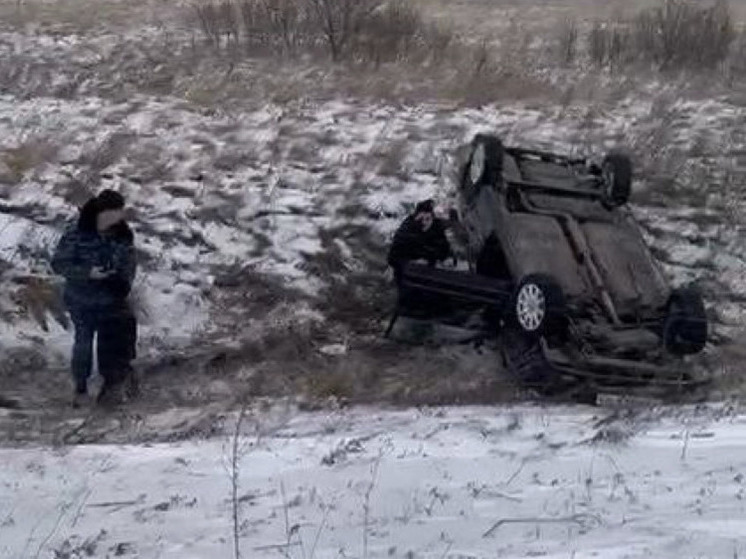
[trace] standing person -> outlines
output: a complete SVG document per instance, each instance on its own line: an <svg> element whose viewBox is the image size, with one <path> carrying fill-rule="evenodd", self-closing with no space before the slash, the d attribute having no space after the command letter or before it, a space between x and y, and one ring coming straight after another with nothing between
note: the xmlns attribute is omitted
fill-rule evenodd
<svg viewBox="0 0 746 559"><path fill-rule="evenodd" d="M448 258L451 253L451 249L445 231L443 221L435 217L433 200L426 200L418 203L415 208L414 213L406 218L395 233L388 257L388 263L392 267L397 283L399 283L402 266L411 261L424 260L431 266Z"/></svg>
<svg viewBox="0 0 746 559"><path fill-rule="evenodd" d="M130 362L134 355L134 344L136 336L136 325L127 300L136 271L133 234L124 220L124 198L114 191L106 190L87 202L82 208L77 222L67 230L60 240L52 260L52 269L66 280L64 300L73 321L75 332L72 356L72 373L74 384L73 405L78 407L88 399L88 382L92 369L94 339L98 334L97 351L99 370L105 380L98 400L103 401L116 400L122 382L130 371Z"/></svg>

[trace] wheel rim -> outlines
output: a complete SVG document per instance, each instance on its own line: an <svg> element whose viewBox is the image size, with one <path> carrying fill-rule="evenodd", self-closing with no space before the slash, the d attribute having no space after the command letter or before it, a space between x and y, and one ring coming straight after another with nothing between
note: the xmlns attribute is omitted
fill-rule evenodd
<svg viewBox="0 0 746 559"><path fill-rule="evenodd" d="M478 144L472 153L470 165L470 177L472 184L477 184L483 176L485 165L485 152L483 144Z"/></svg>
<svg viewBox="0 0 746 559"><path fill-rule="evenodd" d="M615 174L613 168L608 164L603 166L602 172L602 176L604 183L605 192L608 199L613 199L614 188L615 178Z"/></svg>
<svg viewBox="0 0 746 559"><path fill-rule="evenodd" d="M524 330L531 332L537 331L542 324L546 315L546 300L543 292L539 286L532 283L528 283L521 288L518 294L516 306L516 314L519 323Z"/></svg>

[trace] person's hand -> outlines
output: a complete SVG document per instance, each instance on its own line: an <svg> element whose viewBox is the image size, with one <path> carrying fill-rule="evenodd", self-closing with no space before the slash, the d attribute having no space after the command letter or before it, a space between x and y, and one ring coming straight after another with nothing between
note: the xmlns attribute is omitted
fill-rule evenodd
<svg viewBox="0 0 746 559"><path fill-rule="evenodd" d="M94 280L102 280L107 278L113 274L113 270L106 270L102 267L98 266L94 266L90 272L89 277Z"/></svg>

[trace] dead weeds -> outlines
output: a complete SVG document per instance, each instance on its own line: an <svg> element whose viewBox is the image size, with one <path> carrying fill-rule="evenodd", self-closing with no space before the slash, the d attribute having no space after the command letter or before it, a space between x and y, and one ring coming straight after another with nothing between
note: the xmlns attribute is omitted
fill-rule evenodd
<svg viewBox="0 0 746 559"><path fill-rule="evenodd" d="M43 138L35 138L27 141L15 147L6 149L0 153L0 163L6 170L2 177L2 181L8 182L14 184L22 181L27 173L43 165L54 161L59 150L58 146L52 142Z"/></svg>

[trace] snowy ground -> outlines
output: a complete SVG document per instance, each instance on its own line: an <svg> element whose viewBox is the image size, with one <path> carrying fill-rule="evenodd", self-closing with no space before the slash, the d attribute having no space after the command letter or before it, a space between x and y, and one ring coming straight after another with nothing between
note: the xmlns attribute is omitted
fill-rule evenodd
<svg viewBox="0 0 746 559"><path fill-rule="evenodd" d="M0 0L0 559L108 557L177 558L232 557L236 534L242 557L468 559L493 557L714 558L744 556L744 415L724 405L672 409L616 401L594 409L516 405L514 388L503 379L492 347L411 347L380 340L391 302L383 255L393 229L417 200L432 196L445 206L453 203L456 149L481 130L503 135L507 142L587 155L618 146L630 147L638 170L632 206L652 247L674 283L701 282L713 324L708 356L720 356L720 342L733 338L729 387L742 396L743 328L746 316L746 101L737 86L697 97L687 83L585 72L585 68L528 68L519 49L501 59L519 78L482 86L494 100L516 94L517 100L487 104L459 99L473 83L455 69L428 76L425 66L369 75L275 59L216 57L196 39L177 3L157 1ZM120 410L70 409L67 359L72 338L47 261L58 236L85 198L105 186L121 190L129 199L141 265L134 296L142 328L139 369L144 373L142 397ZM545 38L568 13L586 23L596 2L575 0L535 3L421 0L431 17L456 24L475 39L479 30L501 38L519 28ZM259 400L236 439L231 436L237 406ZM488 407L427 407L444 403L499 404ZM235 456L238 476L232 499L231 462ZM442 90L440 101L423 102L421 95Z"/></svg>
<svg viewBox="0 0 746 559"><path fill-rule="evenodd" d="M492 557L715 558L744 556L746 477L745 416L724 407L611 411L520 406L503 408L434 408L404 411L369 409L308 414L280 408L246 419L238 445L237 525L243 558L401 558L472 559ZM232 438L222 438L152 446L93 446L8 450L0 454L0 557L138 557L142 559L231 557L233 548L232 491Z"/></svg>
<svg viewBox="0 0 746 559"><path fill-rule="evenodd" d="M69 380L66 366L72 338L59 299L59 279L51 276L47 263L57 237L87 196L107 186L122 191L129 199L141 265L134 296L140 323L140 361L146 373L144 401L127 416L112 419L126 425L110 438L107 426L84 441L162 439L154 412L173 407L187 408L169 427L177 430L198 409L208 430L221 410L247 393L276 396L311 391L321 398L346 395L351 401L413 403L496 401L497 359L489 350L480 355L465 349L415 350L379 341L392 303L384 256L391 233L417 200L433 196L445 206L453 203L456 149L481 130L502 135L507 142L573 153L598 155L617 145L631 149L638 173L632 204L654 251L675 284L696 280L702 284L713 326L708 354L717 356L719 343L742 335L746 306L746 247L744 228L746 209L746 102L735 88L706 99L686 94L680 82L645 81L600 72L584 78L583 69L532 68L555 88L549 97L487 104L417 100L418 89L408 82L373 101L346 93L381 86L380 75L365 75L268 59L219 57L201 44L170 5L148 1L134 10L127 1L79 8L82 1L0 2L0 118L0 397L14 400L20 410L0 415L2 441L56 440L55 428L84 420L85 413L68 411ZM593 103L581 90L603 91Z"/></svg>
<svg viewBox="0 0 746 559"><path fill-rule="evenodd" d="M638 214L675 281L704 280L712 292L716 322L726 327L736 325L743 311L745 261L742 218L744 206L740 191L726 192L727 186L738 184L746 171L746 163L737 154L746 147L741 127L746 118L746 109L721 101L673 104L665 110L673 124L659 122L658 107L633 99L595 116L582 108L487 107L481 110L456 110L426 106L406 108L357 105L339 102L288 108L268 106L260 111L222 116L204 116L180 102L137 99L117 105L96 98L71 102L48 99L25 101L0 97L0 138L8 152L42 141L51 155L4 189L0 209L0 256L10 268L5 278L43 272L54 241L88 187L82 177L94 169L99 186L122 189L130 201L143 264L138 286L144 330L143 347L150 348L158 341L178 343L201 333L210 318L208 300L218 267L237 264L276 277L278 282L314 296L335 275L370 266L357 245L368 240L385 252L386 237L415 201L432 195L445 203L454 203L452 177L456 148L481 130L497 131L508 141L574 153L629 143L643 151L649 135L665 124L670 125L673 145L686 154L696 146L706 154L689 160L678 178L683 203L695 195L705 206L692 209L683 204L640 206ZM2 322L4 345L15 339L38 339L52 348L67 335L54 327L48 336L8 303L7 316L18 316L18 322ZM725 145L730 163L726 185L708 151ZM333 254L340 262L324 276L314 268L321 254ZM655 197L658 185L639 183L641 196ZM709 170L708 184L695 183Z"/></svg>

